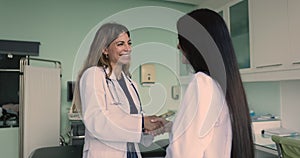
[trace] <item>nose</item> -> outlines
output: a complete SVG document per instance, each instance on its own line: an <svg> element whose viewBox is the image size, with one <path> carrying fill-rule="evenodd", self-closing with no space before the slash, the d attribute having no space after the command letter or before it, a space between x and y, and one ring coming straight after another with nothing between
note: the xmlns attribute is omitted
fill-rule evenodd
<svg viewBox="0 0 300 158"><path fill-rule="evenodd" d="M131 45L127 43L126 45L125 43L125 51L130 52L132 51L132 49Z"/></svg>

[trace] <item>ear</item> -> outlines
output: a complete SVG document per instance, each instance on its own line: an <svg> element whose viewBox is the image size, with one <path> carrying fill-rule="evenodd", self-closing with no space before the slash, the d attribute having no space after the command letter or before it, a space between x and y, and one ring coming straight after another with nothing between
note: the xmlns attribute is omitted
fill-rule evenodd
<svg viewBox="0 0 300 158"><path fill-rule="evenodd" d="M103 54L106 55L108 54L108 49L106 48L105 47L102 51Z"/></svg>

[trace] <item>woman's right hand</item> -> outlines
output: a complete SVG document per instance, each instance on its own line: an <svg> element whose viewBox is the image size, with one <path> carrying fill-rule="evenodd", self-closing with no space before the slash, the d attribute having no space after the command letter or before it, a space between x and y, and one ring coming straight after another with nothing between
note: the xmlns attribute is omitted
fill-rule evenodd
<svg viewBox="0 0 300 158"><path fill-rule="evenodd" d="M171 121L166 120L165 118L159 117L157 119L156 117L153 121L152 119L152 122L159 122L163 123L164 127L163 125L164 130L164 134L166 132L171 132L172 126L173 126L173 122Z"/></svg>
<svg viewBox="0 0 300 158"><path fill-rule="evenodd" d="M151 116L144 116L144 127L146 132L148 131L152 131L163 127L164 125L162 122L158 121L153 121L159 118L158 116L153 115Z"/></svg>
<svg viewBox="0 0 300 158"><path fill-rule="evenodd" d="M145 132L148 134L154 135L154 136L166 133L167 132L171 132L172 127L173 123L172 121L168 121L164 118L156 116L152 117L150 121L151 121L152 125L153 123L157 123L161 125L160 127L153 130L146 130Z"/></svg>

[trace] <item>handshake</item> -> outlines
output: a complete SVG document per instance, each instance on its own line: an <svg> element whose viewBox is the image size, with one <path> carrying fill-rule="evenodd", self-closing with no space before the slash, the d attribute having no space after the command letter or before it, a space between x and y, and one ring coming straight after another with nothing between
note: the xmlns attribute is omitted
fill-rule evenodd
<svg viewBox="0 0 300 158"><path fill-rule="evenodd" d="M164 117L152 115L153 116L145 116L144 119L144 131L146 134L150 134L154 136L161 135L159 134L164 134L166 132L170 132L173 124L172 122L165 119Z"/></svg>

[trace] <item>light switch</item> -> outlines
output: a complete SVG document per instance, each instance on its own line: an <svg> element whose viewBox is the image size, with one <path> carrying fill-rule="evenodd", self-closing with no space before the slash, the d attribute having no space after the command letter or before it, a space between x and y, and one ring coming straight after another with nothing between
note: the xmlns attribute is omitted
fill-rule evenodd
<svg viewBox="0 0 300 158"><path fill-rule="evenodd" d="M144 83L148 84L155 83L156 78L155 71L155 65L153 64L144 64L142 65L141 66L141 84L146 84Z"/></svg>

